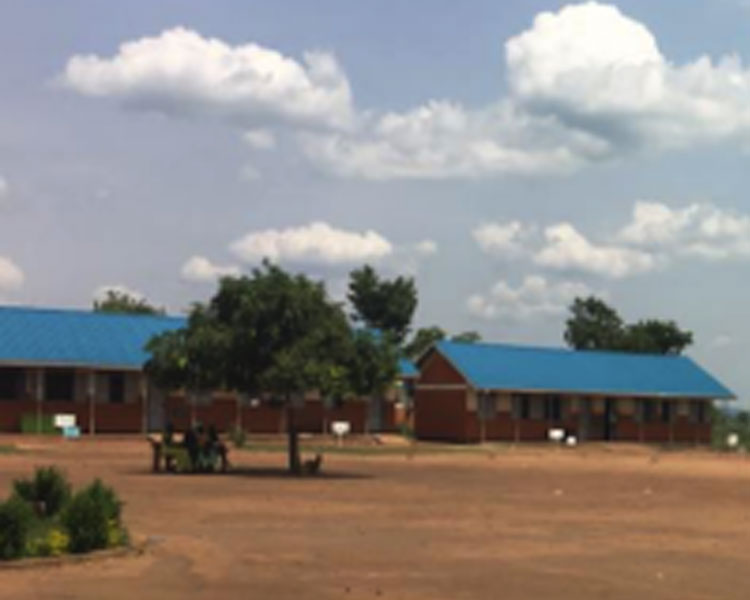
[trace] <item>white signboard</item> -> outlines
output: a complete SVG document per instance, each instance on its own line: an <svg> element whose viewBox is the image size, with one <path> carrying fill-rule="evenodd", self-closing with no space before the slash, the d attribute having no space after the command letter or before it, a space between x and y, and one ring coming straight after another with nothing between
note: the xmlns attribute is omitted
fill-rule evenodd
<svg viewBox="0 0 750 600"><path fill-rule="evenodd" d="M339 437L342 437L350 433L351 429L350 423L346 421L332 421L331 428L334 434Z"/></svg>
<svg viewBox="0 0 750 600"><path fill-rule="evenodd" d="M351 424L347 421L333 421L331 424L331 428L332 432L336 435L337 439L338 445L341 446L343 442L343 437L348 434L351 430Z"/></svg>
<svg viewBox="0 0 750 600"><path fill-rule="evenodd" d="M76 414L54 414L54 427L62 429L76 426Z"/></svg>

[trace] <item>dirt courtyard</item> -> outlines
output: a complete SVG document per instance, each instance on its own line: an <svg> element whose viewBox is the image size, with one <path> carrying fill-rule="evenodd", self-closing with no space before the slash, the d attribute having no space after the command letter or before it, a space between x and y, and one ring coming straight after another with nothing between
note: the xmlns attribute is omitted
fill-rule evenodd
<svg viewBox="0 0 750 600"><path fill-rule="evenodd" d="M143 440L36 441L24 437L24 452L0 455L0 494L7 495L13 479L30 472L34 465L57 464L78 484L97 476L114 485L126 503L124 518L135 538L153 540L143 555L62 566L0 571L0 599L41 599L254 598L271 600L340 598L449 599L675 599L747 599L750 594L750 460L695 451L659 452L646 448L589 446L571 450L537 447L505 448L492 455L472 452L365 455L326 455L323 478L292 479L272 470L285 464L283 453L233 451L239 472L227 475L154 475L149 472L149 449ZM0 444L19 442L19 438L0 438Z"/></svg>

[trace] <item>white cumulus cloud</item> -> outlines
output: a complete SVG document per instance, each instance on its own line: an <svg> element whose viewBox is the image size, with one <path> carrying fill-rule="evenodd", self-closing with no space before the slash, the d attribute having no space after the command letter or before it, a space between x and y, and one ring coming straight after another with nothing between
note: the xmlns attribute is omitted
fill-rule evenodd
<svg viewBox="0 0 750 600"><path fill-rule="evenodd" d="M380 117L367 119L354 133L303 133L298 136L302 150L313 163L339 176L381 180L405 178L440 179L455 178L476 178L506 174L566 173L581 167L587 160L607 152L606 144L584 132L567 132L553 120L520 112L507 102L477 110L470 110L450 101L433 101L405 113L388 113Z"/></svg>
<svg viewBox="0 0 750 600"><path fill-rule="evenodd" d="M213 282L222 277L227 276L240 276L240 271L239 267L232 265L221 266L215 264L205 257L196 255L188 259L183 265L181 269L181 276L183 280L191 282L202 283L208 283Z"/></svg>
<svg viewBox="0 0 750 600"><path fill-rule="evenodd" d="M517 103L538 114L553 115L567 127L585 130L619 148L650 146L685 146L693 143L740 136L746 138L750 130L750 73L735 55L725 55L715 63L705 55L679 66L663 57L654 34L643 24L625 15L615 6L588 2L564 7L556 13L546 12L537 15L531 28L506 42L506 61L512 94Z"/></svg>
<svg viewBox="0 0 750 600"><path fill-rule="evenodd" d="M438 251L438 245L434 240L425 239L415 244L415 249L417 253L421 256L430 256L435 255Z"/></svg>
<svg viewBox="0 0 750 600"><path fill-rule="evenodd" d="M635 204L631 220L618 234L619 239L634 246L656 249L677 256L689 256L713 260L742 259L750 258L750 215L729 211L708 203L695 203L679 208L673 208L663 203L639 201Z"/></svg>
<svg viewBox="0 0 750 600"><path fill-rule="evenodd" d="M393 246L388 240L373 230L361 232L338 229L324 222L313 222L308 225L283 229L273 229L251 232L231 244L230 249L237 257L246 262L254 263L264 258L279 262L287 261L296 263L330 265L353 264L385 258L393 252Z"/></svg>
<svg viewBox="0 0 750 600"><path fill-rule="evenodd" d="M478 109L467 109L450 100L432 100L407 112L382 114L355 134L318 134L303 138L303 146L312 160L339 175L376 179L409 178L479 177L509 174L567 173L592 163L621 157L635 152L674 149L727 140L747 142L750 137L750 72L735 55L725 55L715 62L704 55L680 66L664 57L652 32L643 24L610 5L589 2L564 7L557 12L538 13L531 27L506 41L505 56L508 95Z"/></svg>
<svg viewBox="0 0 750 600"><path fill-rule="evenodd" d="M586 272L610 278L620 278L650 271L658 267L659 263L655 256L645 251L612 245L598 245L590 241L569 223L560 223L546 228L544 232L546 243L535 255L533 260L537 265L558 270Z"/></svg>
<svg viewBox="0 0 750 600"><path fill-rule="evenodd" d="M218 116L242 125L271 121L337 128L350 127L353 117L349 82L334 56L325 52L305 52L301 62L272 49L252 43L233 46L219 39L205 37L196 31L176 26L154 37L147 37L123 43L114 56L78 55L69 58L61 78L65 85L84 95L119 98L130 106L178 115L203 114Z"/></svg>
<svg viewBox="0 0 750 600"><path fill-rule="evenodd" d="M0 256L0 289L6 291L11 291L16 290L22 287L25 280L25 276L23 270L10 259L5 257Z"/></svg>
<svg viewBox="0 0 750 600"><path fill-rule="evenodd" d="M568 173L591 164L644 152L665 151L718 142L750 143L750 71L735 54L727 54L714 60L704 55L680 64L665 56L650 28L611 5L587 2L537 14L528 28L507 39L503 48L508 93L477 107L467 107L450 98L427 98L415 107L401 111L375 111L355 106L347 75L330 52L308 52L299 60L254 43L234 45L181 27L166 30L159 35L125 42L113 56L77 55L69 59L60 79L69 87L84 95L118 98L131 107L177 115L218 116L238 128L252 147L272 148L276 137L269 128L288 131L303 155L321 169L338 176L382 180L405 178L437 179Z"/></svg>
<svg viewBox="0 0 750 600"><path fill-rule="evenodd" d="M473 230L472 235L479 246L484 252L504 258L517 258L524 255L528 252L528 244L535 232L535 228L524 224L517 220L504 223L484 223Z"/></svg>
<svg viewBox="0 0 750 600"><path fill-rule="evenodd" d="M554 283L539 275L528 275L516 288L503 280L497 282L487 294L474 294L467 299L467 310L474 316L485 319L524 319L562 314L575 297L591 295L592 291L588 286L579 282L565 281Z"/></svg>

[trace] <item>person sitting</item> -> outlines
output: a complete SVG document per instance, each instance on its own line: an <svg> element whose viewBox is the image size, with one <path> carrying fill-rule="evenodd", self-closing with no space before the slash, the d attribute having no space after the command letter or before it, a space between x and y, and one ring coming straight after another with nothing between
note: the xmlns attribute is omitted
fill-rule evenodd
<svg viewBox="0 0 750 600"><path fill-rule="evenodd" d="M191 468L194 472L198 469L200 460L200 446L198 436L192 427L187 429L184 438L183 444L187 451L189 458Z"/></svg>

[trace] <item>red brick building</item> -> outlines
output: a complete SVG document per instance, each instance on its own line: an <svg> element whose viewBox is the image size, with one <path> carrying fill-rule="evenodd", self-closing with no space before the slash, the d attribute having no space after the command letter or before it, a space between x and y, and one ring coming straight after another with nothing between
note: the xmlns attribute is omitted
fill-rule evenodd
<svg viewBox="0 0 750 600"><path fill-rule="evenodd" d="M144 348L153 335L185 326L185 319L180 317L111 314L86 311L0 307L0 432L35 431L54 414L72 414L83 433L133 433L159 430L170 421L180 430L195 422L216 426L221 432L239 426L252 433L277 433L286 431L285 410L270 402L241 397L234 393L220 392L204 394L166 393L150 383L142 370L148 356ZM356 398L330 407L315 393L308 394L298 411L296 422L301 431L320 433L329 430L331 421L342 420L350 422L352 433L393 430L398 423L396 386L391 392L376 403ZM402 362L401 369L410 368L405 377L414 376L413 367Z"/></svg>
<svg viewBox="0 0 750 600"><path fill-rule="evenodd" d="M484 440L539 441L547 439L550 429L561 429L580 440L699 443L710 442L710 405L712 400L735 398L731 392L689 358L682 356L665 356L528 347L494 344L471 344L440 342L421 358L414 400L414 429L418 439L469 442Z"/></svg>

